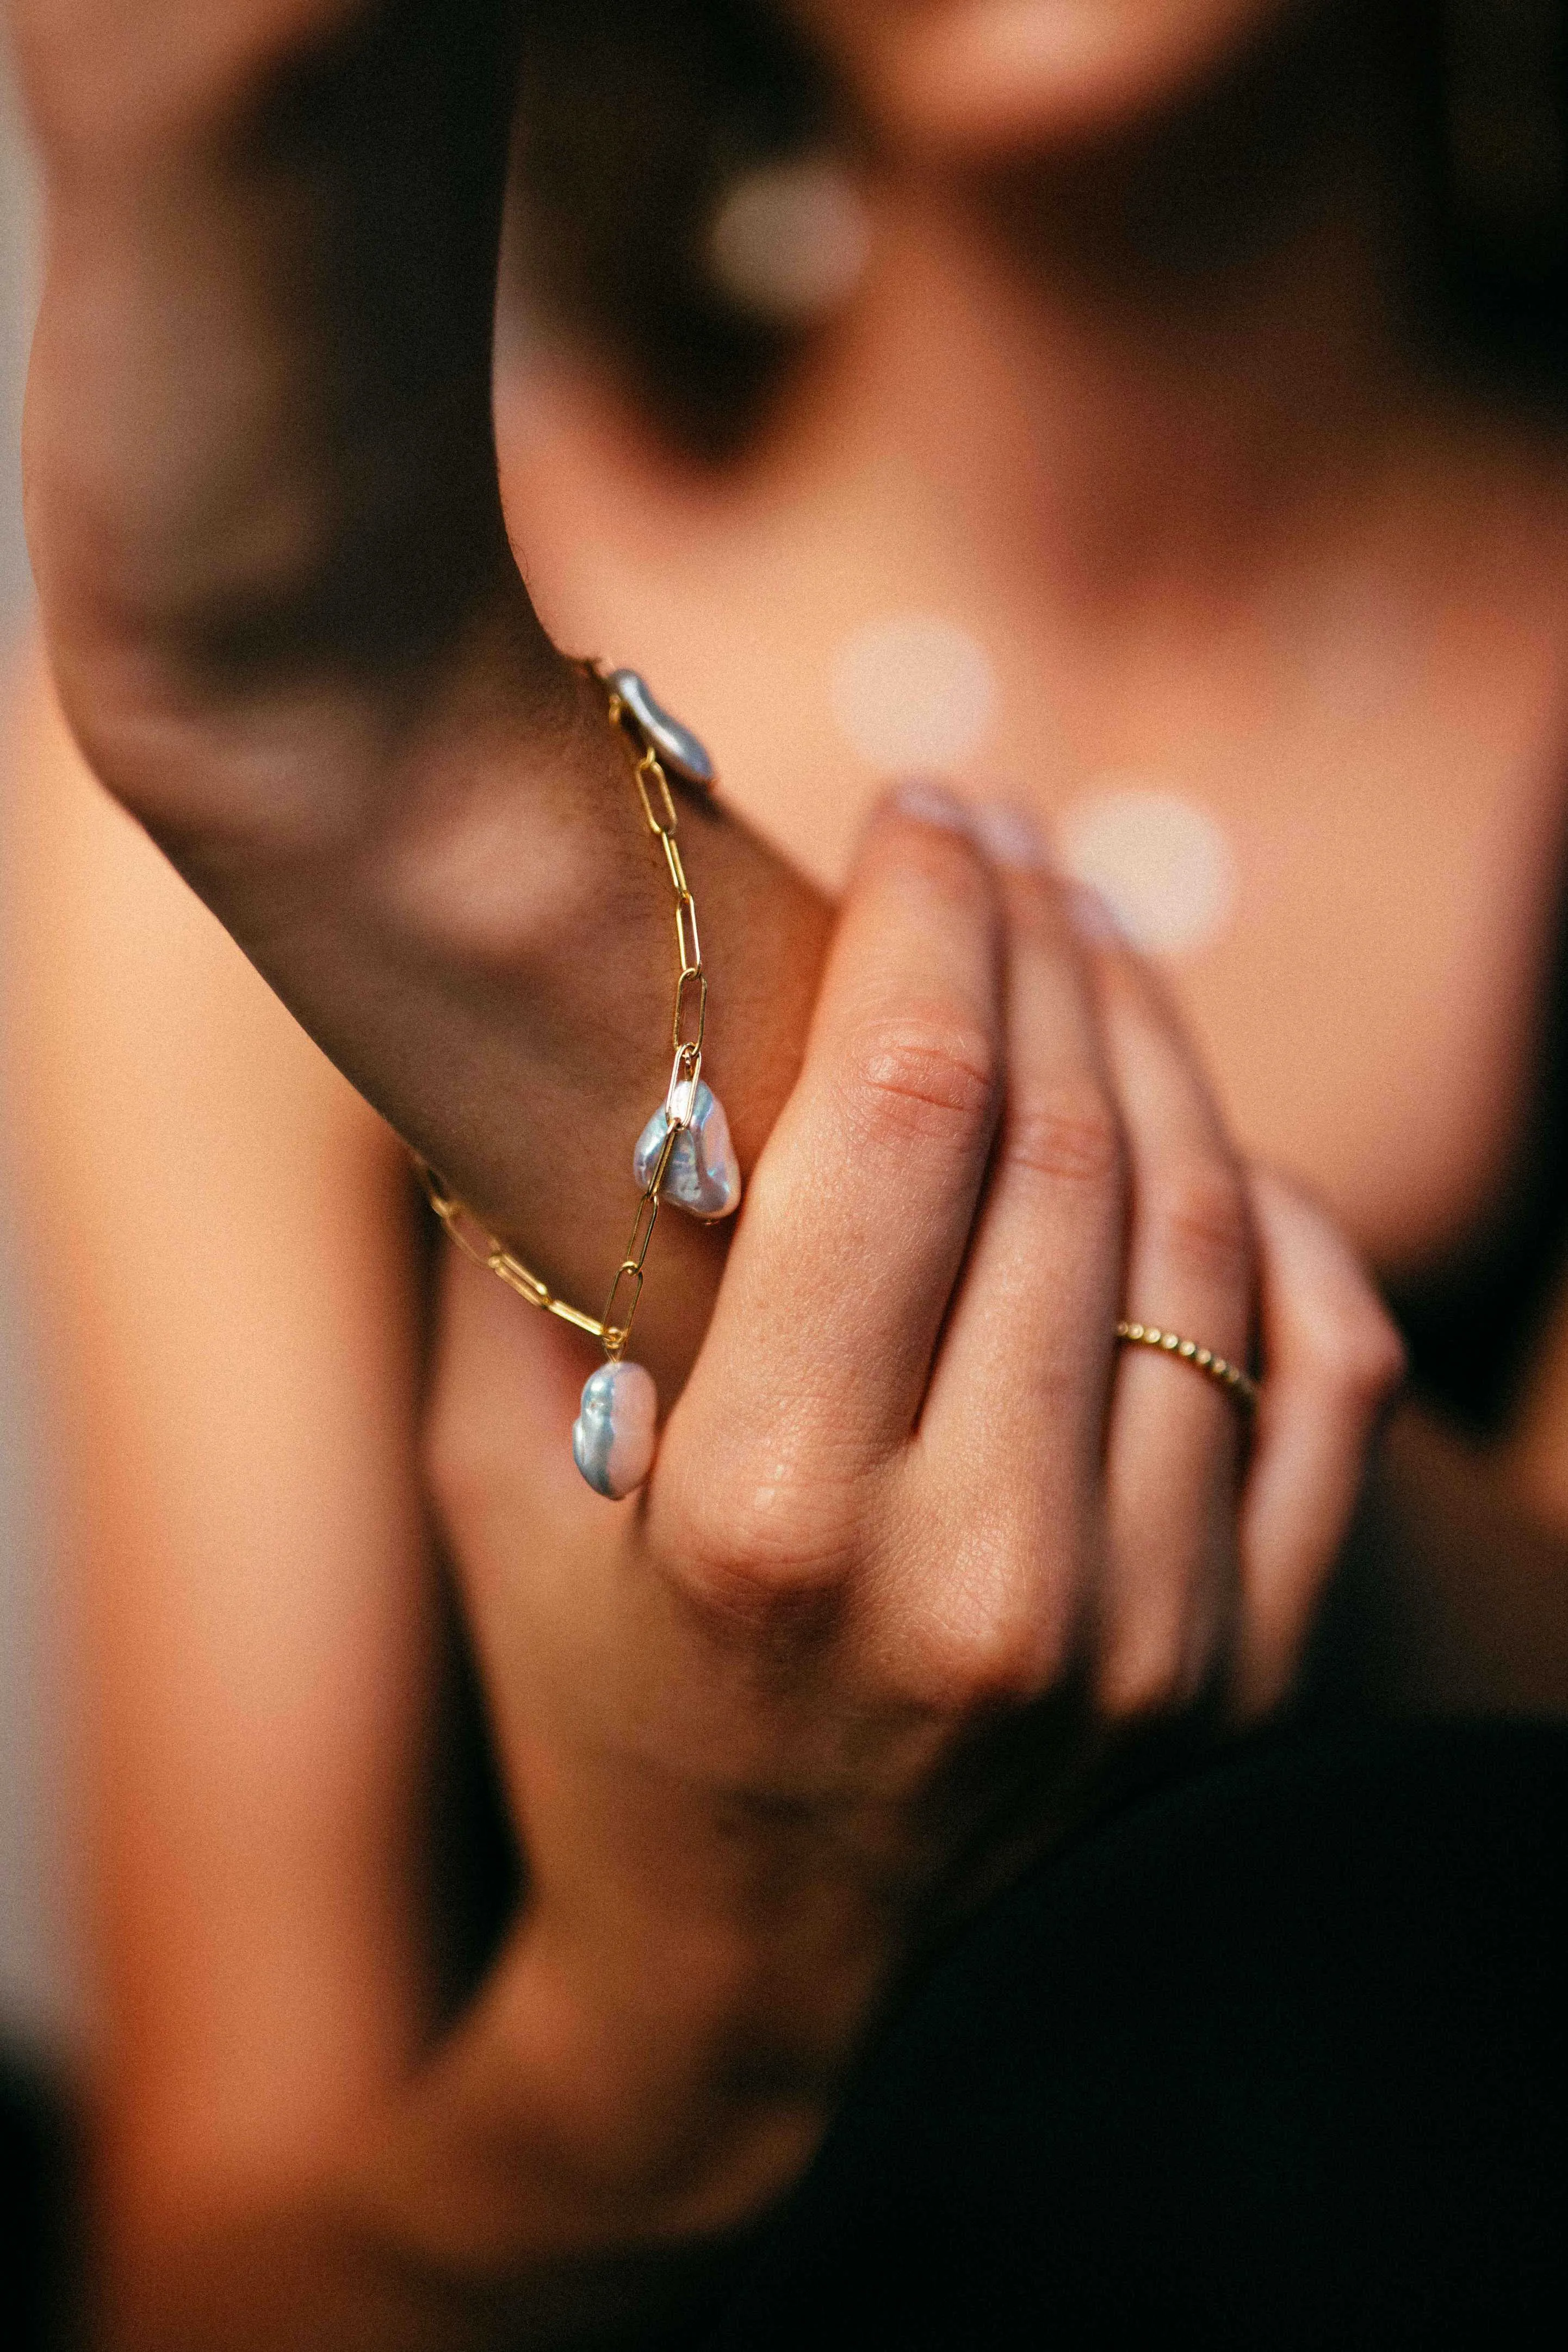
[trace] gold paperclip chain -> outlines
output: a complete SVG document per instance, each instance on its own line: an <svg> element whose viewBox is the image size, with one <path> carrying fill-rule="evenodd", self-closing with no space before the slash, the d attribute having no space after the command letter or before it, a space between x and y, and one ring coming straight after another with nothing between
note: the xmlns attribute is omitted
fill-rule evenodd
<svg viewBox="0 0 1568 2352"><path fill-rule="evenodd" d="M678 816L664 769L632 714L594 660L577 665L604 691L608 719L622 742L638 750L632 771L647 827L659 843L674 896L677 971L672 1024L673 1064L664 1103L667 1130L655 1165L640 1198L632 1232L601 1317L596 1318L555 1295L497 1236L487 1232L429 1165L416 1157L415 1163L431 1207L457 1247L469 1258L486 1267L527 1302L598 1339L612 1361L624 1353L643 1289L644 1263L658 1217L663 1184L679 1137L691 1124L701 1076L707 995L696 911L677 844ZM465 1224L470 1223L482 1240L471 1240Z"/></svg>

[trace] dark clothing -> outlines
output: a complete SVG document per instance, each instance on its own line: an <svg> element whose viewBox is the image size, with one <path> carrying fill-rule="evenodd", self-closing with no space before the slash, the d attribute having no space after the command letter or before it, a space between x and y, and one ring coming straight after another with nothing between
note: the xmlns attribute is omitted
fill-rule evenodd
<svg viewBox="0 0 1568 2352"><path fill-rule="evenodd" d="M854 2345L862 2352L986 2352L1134 2344L1268 2348L1568 2345L1568 1734L1538 1728L1479 1726L1322 1732L1256 1747L1137 1805L1056 1855L980 1917L918 1986L867 2062L818 2163L743 2276L705 2352Z"/></svg>
<svg viewBox="0 0 1568 2352"><path fill-rule="evenodd" d="M67 2307L72 2288L68 2253L73 2227L74 2163L63 2104L30 2064L8 2051L0 2051L0 2339L25 2352L37 2352L65 2340Z"/></svg>
<svg viewBox="0 0 1568 2352"><path fill-rule="evenodd" d="M1408 1344L1412 1381L1420 1396L1475 1436L1500 1433L1519 1399L1535 1349L1560 1299L1563 1277L1568 1267L1568 887L1559 885L1563 908L1552 964L1534 1008L1529 1054L1530 1087L1512 1162L1477 1225L1447 1262L1395 1288L1389 1300Z"/></svg>
<svg viewBox="0 0 1568 2352"><path fill-rule="evenodd" d="M1121 2345L1332 2352L1458 2345L1510 2352L1568 2340L1568 1731L1479 1726L1301 1733L1235 1753L1089 1832L990 1906L913 1989L862 2069L818 2163L738 2273L701 2352L1064 2352ZM55 2339L72 2168L58 2118L23 2073L0 2070L5 2340L26 2347Z"/></svg>

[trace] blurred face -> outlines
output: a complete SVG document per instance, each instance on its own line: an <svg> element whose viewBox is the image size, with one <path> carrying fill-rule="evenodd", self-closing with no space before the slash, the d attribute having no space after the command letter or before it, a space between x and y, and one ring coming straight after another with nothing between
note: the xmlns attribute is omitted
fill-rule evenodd
<svg viewBox="0 0 1568 2352"><path fill-rule="evenodd" d="M1119 127L1179 96L1182 89L1303 0L789 0L791 13L824 45L890 139L927 150L978 156L1061 142Z"/></svg>

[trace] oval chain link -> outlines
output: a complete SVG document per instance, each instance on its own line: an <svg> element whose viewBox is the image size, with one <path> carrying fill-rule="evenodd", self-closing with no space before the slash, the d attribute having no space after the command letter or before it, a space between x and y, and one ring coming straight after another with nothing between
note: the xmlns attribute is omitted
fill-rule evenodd
<svg viewBox="0 0 1568 2352"><path fill-rule="evenodd" d="M664 766L637 730L641 748L632 770L647 828L659 843L674 896L677 970L671 1032L674 1058L664 1107L668 1128L654 1168L640 1197L632 1232L600 1318L596 1318L554 1294L497 1236L486 1231L425 1161L414 1161L430 1206L456 1246L471 1260L485 1266L528 1303L598 1339L612 1361L625 1350L643 1285L645 1259L657 1221L664 1182L679 1138L692 1121L701 1074L708 994L695 909L677 841L678 814ZM637 723L596 662L585 659L577 666L600 687L606 698L607 717L622 744ZM481 1238L470 1238L468 1223Z"/></svg>

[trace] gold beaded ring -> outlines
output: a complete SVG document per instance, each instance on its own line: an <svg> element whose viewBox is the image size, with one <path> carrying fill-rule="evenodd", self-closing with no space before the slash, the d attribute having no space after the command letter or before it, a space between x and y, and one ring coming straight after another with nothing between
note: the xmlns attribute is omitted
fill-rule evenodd
<svg viewBox="0 0 1568 2352"><path fill-rule="evenodd" d="M1160 1327L1124 1319L1115 1325L1116 1340L1161 1351L1190 1364L1221 1388L1249 1417L1257 1410L1260 1392L1259 1383L1245 1370L1212 1350Z"/></svg>

